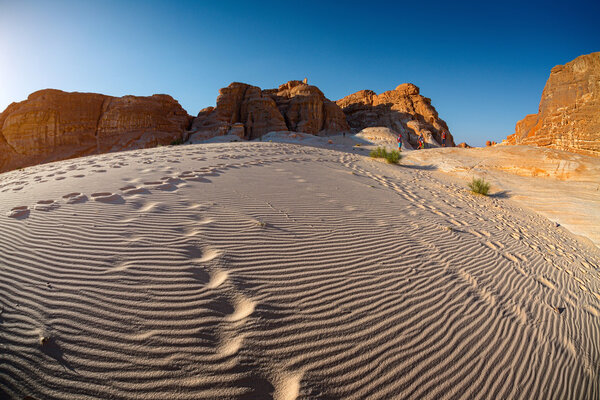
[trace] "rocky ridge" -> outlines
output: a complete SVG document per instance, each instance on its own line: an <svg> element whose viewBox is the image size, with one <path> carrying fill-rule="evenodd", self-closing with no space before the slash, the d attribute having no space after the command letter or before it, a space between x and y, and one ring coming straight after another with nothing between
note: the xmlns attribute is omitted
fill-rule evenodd
<svg viewBox="0 0 600 400"><path fill-rule="evenodd" d="M168 144L176 140L181 140L192 119L172 96L162 94L145 97L132 96L116 97L93 93L69 93L52 89L33 92L27 100L9 105L5 111L0 114L0 172L37 164L70 158L121 150L154 147L160 144Z"/></svg>
<svg viewBox="0 0 600 400"><path fill-rule="evenodd" d="M193 122L190 134L193 141L207 139L215 136L233 134L248 140L260 137L269 132L280 131L294 131L315 134L332 134L350 130L344 115L340 108L333 102L327 99L318 88L300 81L290 81L274 89L261 90L259 87L237 82L232 83L227 87L220 90L216 107L203 108Z"/></svg>
<svg viewBox="0 0 600 400"><path fill-rule="evenodd" d="M505 144L522 144L553 148L590 155L600 156L600 52L579 56L574 60L564 65L560 65L553 67L542 94L538 113L528 115L516 124L515 133L506 139Z"/></svg>
<svg viewBox="0 0 600 400"><path fill-rule="evenodd" d="M342 109L351 128L356 131L369 127L386 127L397 133L403 134L411 145L416 146L419 135L427 142L435 147L441 145L442 130L447 132L446 146L451 147L456 145L445 121L439 118L437 111L431 104L431 99L422 96L418 87L409 83L399 85L396 89L377 94L370 90L362 90L344 97L336 102Z"/></svg>
<svg viewBox="0 0 600 400"><path fill-rule="evenodd" d="M431 104L431 100L420 95L417 87L411 84L400 85L394 90L377 95L370 91L361 91L334 102L326 98L320 89L303 81L292 80L274 89L263 90L256 86L235 82L220 90L215 107L202 109L195 118L188 115L175 99L167 95L113 97L94 93L71 93L50 89L34 92L25 101L11 104L0 116L0 172L32 165L87 155L155 146L189 139L193 142L203 141L217 136L234 135L247 140L256 139L270 132L300 132L317 135L327 135L373 127L388 128L391 137L403 132L406 149L415 144L419 135L434 147L441 143L441 132L448 129ZM454 146L453 138L448 131L447 146Z"/></svg>

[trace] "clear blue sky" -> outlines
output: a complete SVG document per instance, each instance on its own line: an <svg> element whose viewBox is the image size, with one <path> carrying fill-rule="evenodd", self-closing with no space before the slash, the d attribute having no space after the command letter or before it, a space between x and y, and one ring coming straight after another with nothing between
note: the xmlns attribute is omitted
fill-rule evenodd
<svg viewBox="0 0 600 400"><path fill-rule="evenodd" d="M129 2L109 1L38 1L0 0L0 110L39 89L54 88L70 91L97 92L113 95L166 93L172 95L192 116L205 106L214 105L218 90L233 81L241 81L269 89L287 81L306 77L333 101L361 89L370 89L379 93L405 82L417 84L447 122L456 140L480 146L488 139L499 141L514 132L514 124L527 114L536 112L542 90L552 67L569 61L580 55L600 50L600 1L522 2L441 2L429 1L391 2L347 1L342 4L306 1L243 2L237 1L186 2L150 1Z"/></svg>

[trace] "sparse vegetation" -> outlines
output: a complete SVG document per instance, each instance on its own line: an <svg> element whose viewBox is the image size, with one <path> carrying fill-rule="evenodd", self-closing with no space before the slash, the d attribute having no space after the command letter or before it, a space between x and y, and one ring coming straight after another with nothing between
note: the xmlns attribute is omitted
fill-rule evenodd
<svg viewBox="0 0 600 400"><path fill-rule="evenodd" d="M184 143L182 138L177 139L173 140L170 144L172 146L178 145L182 145Z"/></svg>
<svg viewBox="0 0 600 400"><path fill-rule="evenodd" d="M490 188L490 183L486 182L483 178L476 178L474 177L472 181L468 184L469 189L470 187L471 192L482 195L487 196Z"/></svg>
<svg viewBox="0 0 600 400"><path fill-rule="evenodd" d="M394 164L398 164L402 156L397 150L393 150L389 152L384 148L383 147L379 147L376 149L371 151L369 155L373 158L383 158L389 163Z"/></svg>

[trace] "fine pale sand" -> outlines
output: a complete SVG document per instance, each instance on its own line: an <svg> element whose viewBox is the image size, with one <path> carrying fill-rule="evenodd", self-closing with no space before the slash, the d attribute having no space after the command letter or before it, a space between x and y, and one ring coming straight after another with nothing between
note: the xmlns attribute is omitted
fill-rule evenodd
<svg viewBox="0 0 600 400"><path fill-rule="evenodd" d="M562 227L502 196L482 197L467 193L464 184L425 167L388 165L368 158L355 148L344 151L269 142L253 143L186 145L95 156L33 167L0 175L0 398L229 399L598 399L600 395L600 251Z"/></svg>

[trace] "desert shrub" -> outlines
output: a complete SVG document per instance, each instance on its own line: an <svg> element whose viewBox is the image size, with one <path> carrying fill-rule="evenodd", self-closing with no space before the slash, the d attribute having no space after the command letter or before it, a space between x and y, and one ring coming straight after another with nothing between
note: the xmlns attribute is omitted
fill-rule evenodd
<svg viewBox="0 0 600 400"><path fill-rule="evenodd" d="M178 139L176 139L171 142L170 145L174 146L176 145L180 145L184 143L182 139L180 138Z"/></svg>
<svg viewBox="0 0 600 400"><path fill-rule="evenodd" d="M369 156L373 158L385 158L387 155L387 151L382 147L378 147L377 149L373 150L369 153Z"/></svg>
<svg viewBox="0 0 600 400"><path fill-rule="evenodd" d="M388 163L394 164L398 164L401 158L401 156L400 152L396 150L393 150L387 154L385 158Z"/></svg>
<svg viewBox="0 0 600 400"><path fill-rule="evenodd" d="M470 183L469 182L468 186L473 193L480 194L486 196L487 196L488 193L490 188L490 183L486 182L483 178L476 178L474 177Z"/></svg>
<svg viewBox="0 0 600 400"><path fill-rule="evenodd" d="M389 152L384 148L383 147L379 147L376 149L371 151L369 155L373 158L384 158L389 163L396 164L400 161L401 157L401 153L396 150L393 150Z"/></svg>

